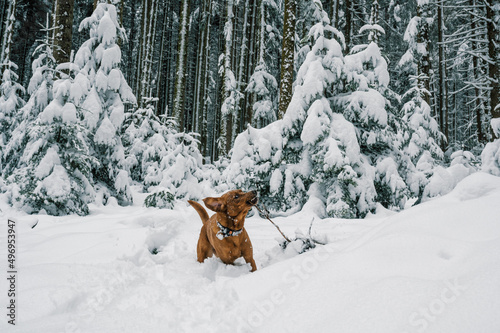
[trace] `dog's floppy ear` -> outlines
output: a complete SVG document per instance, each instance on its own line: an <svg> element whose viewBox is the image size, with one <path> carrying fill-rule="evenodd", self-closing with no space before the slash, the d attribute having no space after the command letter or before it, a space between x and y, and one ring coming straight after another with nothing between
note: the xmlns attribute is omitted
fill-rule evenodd
<svg viewBox="0 0 500 333"><path fill-rule="evenodd" d="M223 199L221 198L208 197L208 198L203 199L203 203L204 202L206 207L213 211L218 212L225 212L226 210L226 206L224 203Z"/></svg>

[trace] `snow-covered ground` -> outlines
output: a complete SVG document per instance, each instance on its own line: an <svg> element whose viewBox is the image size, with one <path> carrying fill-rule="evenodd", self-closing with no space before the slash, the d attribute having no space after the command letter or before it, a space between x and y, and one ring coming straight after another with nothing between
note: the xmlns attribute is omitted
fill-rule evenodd
<svg viewBox="0 0 500 333"><path fill-rule="evenodd" d="M258 271L250 274L248 265L227 266L214 258L200 265L196 260L196 245L201 222L195 210L180 201L172 211L140 207L93 206L88 217L55 217L39 215L29 216L13 211L1 203L0 224L1 235L0 266L6 273L7 255L5 243L8 217L17 221L18 269L17 326L6 324L7 282L5 277L0 280L0 292L3 311L0 332L331 332L382 332L499 333L500 327L500 178L477 172L466 178L449 194L396 214L384 211L363 220L316 219L313 225L313 235L329 244L298 255L292 244L283 252L278 245L281 236L269 222L256 216L247 219L246 227L253 243ZM313 215L308 209L294 215L275 219L285 233L292 236L298 228L306 233Z"/></svg>

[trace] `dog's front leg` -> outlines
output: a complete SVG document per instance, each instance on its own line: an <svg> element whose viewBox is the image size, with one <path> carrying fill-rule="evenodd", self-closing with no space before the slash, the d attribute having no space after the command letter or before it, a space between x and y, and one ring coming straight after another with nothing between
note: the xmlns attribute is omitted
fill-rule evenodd
<svg viewBox="0 0 500 333"><path fill-rule="evenodd" d="M243 258L245 259L247 263L250 263L252 268L251 271L252 272L256 271L257 269L256 264L253 258L253 257L248 258L246 257Z"/></svg>
<svg viewBox="0 0 500 333"><path fill-rule="evenodd" d="M253 248L250 240L247 234L245 238L244 245L242 249L242 255L246 262L250 264L252 268L251 271L252 272L256 271L257 269L255 261L253 258Z"/></svg>

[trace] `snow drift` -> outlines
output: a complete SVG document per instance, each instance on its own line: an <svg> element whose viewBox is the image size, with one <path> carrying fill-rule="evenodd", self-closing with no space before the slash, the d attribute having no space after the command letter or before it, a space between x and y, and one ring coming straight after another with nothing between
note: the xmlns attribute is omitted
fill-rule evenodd
<svg viewBox="0 0 500 333"><path fill-rule="evenodd" d="M384 210L363 220L315 219L312 236L329 243L298 256L292 244L284 252L278 245L279 235L270 223L255 216L247 219L246 227L253 242L258 271L250 274L248 265L226 266L216 259L210 259L202 264L196 262L196 243L201 223L195 211L181 202L172 210L137 207L92 207L88 217L27 216L0 204L2 215L0 228L6 230L7 217L17 220L19 277L18 286L18 326L12 327L3 320L0 325L1 332L303 332L455 332L477 332L494 333L500 331L500 219L500 178L482 172L464 178L451 193L399 213ZM297 230L306 233L314 213L304 210L293 215L274 219L290 236ZM6 279L1 279L0 290L6 290ZM6 249L2 246L0 256L6 259ZM2 304L6 304L6 295L2 292Z"/></svg>

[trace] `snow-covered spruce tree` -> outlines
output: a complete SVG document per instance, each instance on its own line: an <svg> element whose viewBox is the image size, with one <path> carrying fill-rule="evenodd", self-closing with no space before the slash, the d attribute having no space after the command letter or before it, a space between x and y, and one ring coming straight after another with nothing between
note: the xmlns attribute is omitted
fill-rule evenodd
<svg viewBox="0 0 500 333"><path fill-rule="evenodd" d="M11 204L30 213L44 211L51 215L64 215L74 213L81 215L89 214L87 202L92 201L94 193L91 178L91 169L97 162L89 154L86 131L80 124L81 115L76 106L81 99L81 83L72 79L74 67L70 64L63 64L57 69L69 72L69 76L61 72L62 78L54 82L53 98L40 114L35 116L40 106L47 102L47 97L43 95L51 91L43 82L51 77L50 65L46 64L36 71L30 83L30 88L38 86L32 95L27 105L32 110L25 109L24 113L30 118L37 117L26 126L27 135L20 142L22 149L22 155L9 176L7 180L11 190ZM43 67L48 73L43 73ZM43 74L40 78L41 70Z"/></svg>
<svg viewBox="0 0 500 333"><path fill-rule="evenodd" d="M252 106L252 113L251 125L257 128L261 128L276 120L276 116L278 108L278 83L276 78L280 75L275 71L280 68L278 67L276 50L281 48L278 37L280 32L276 28L280 24L278 19L280 10L278 6L274 0L264 0L259 2L258 27L258 33L255 39L257 47L255 51L257 55L257 63L245 89L248 94L249 100ZM244 72L248 64L241 59L239 67L240 73ZM240 75L237 80L240 83L242 75ZM247 55L242 51L242 57Z"/></svg>
<svg viewBox="0 0 500 333"><path fill-rule="evenodd" d="M276 49L276 38L273 29L273 15L279 10L274 0L260 1L259 18L260 22L258 44L258 61L254 71L249 80L246 90L252 97L253 104L252 109L252 125L257 128L261 128L276 120L276 116L278 107L278 101L277 97L279 88L276 78L272 75L268 64L274 61L273 57L266 51L268 47Z"/></svg>
<svg viewBox="0 0 500 333"><path fill-rule="evenodd" d="M401 144L399 138L403 136L402 130L404 126L396 113L398 105L398 96L388 88L389 84L388 66L376 42L378 38L385 31L377 24L378 1L373 2L370 24L361 27L360 34L367 33L368 44L357 45L352 48L351 53L345 57L345 72L343 89L339 95L332 98L335 112L342 113L347 120L354 125L361 156L361 165L357 165L359 175L363 175L366 189L374 185L376 192L376 198L371 197L371 191L366 192L370 195L359 193L360 198L365 198L366 207L373 207L375 200L388 208L403 208L408 194L407 187L400 173L405 173L403 159L400 149ZM363 185L356 189L362 191Z"/></svg>
<svg viewBox="0 0 500 333"><path fill-rule="evenodd" d="M2 46L0 57L1 62L0 67L2 78L0 88L0 176L3 172L4 164L7 160L4 152L5 146L11 138L12 132L16 126L18 110L24 105L24 100L19 96L25 92L23 87L17 82L18 76L15 72L18 68L16 64L10 60L10 56L15 19L16 1L10 1L7 13L6 28L3 35Z"/></svg>
<svg viewBox="0 0 500 333"><path fill-rule="evenodd" d="M276 112L277 106L275 96L277 95L278 87L276 79L269 72L262 56L260 61L251 77L246 90L248 92L256 95L256 100L253 106L252 121L253 127L260 128L265 126L276 120Z"/></svg>
<svg viewBox="0 0 500 333"><path fill-rule="evenodd" d="M336 104L346 104L345 100L340 102L337 97L345 88L345 77L351 75L361 80L362 75L356 76L355 68L350 68L347 57L343 59L338 55L342 50L338 43L332 45L332 40L327 39L326 34L330 30L326 24L326 12L323 21L312 27L310 35L313 39L314 43L299 72L307 67L308 75L328 77L330 81L326 81L325 90L321 99L316 101L309 107L306 120L302 130L301 139L310 154L312 162L312 180L321 185L326 202L326 213L330 216L351 218L364 215L375 208L375 190L372 177L373 173L368 162L362 152L356 136L356 129L345 110L342 116L343 107L338 108ZM323 67L311 67L318 59ZM332 52L337 53L337 58L332 58Z"/></svg>
<svg viewBox="0 0 500 333"><path fill-rule="evenodd" d="M132 178L143 185L144 191L153 192L154 197L159 196L154 193L169 192L172 196L172 200L185 198L197 200L203 198L203 189L199 184L204 178L203 159L198 148L198 142L192 134L179 132L177 123L173 119L161 120L156 116L154 105L156 98L146 98L144 108L140 108L133 112L128 120L130 123L127 127L124 134L124 140L126 151L126 160L125 164ZM148 200L147 206L156 206L158 202L154 204L151 196Z"/></svg>
<svg viewBox="0 0 500 333"><path fill-rule="evenodd" d="M377 200L390 208L400 207L404 204L406 196L406 186L400 174L402 158L398 145L402 124L393 113L398 100L397 96L387 88L389 81L387 65L373 37L369 44L356 47L351 55L343 57L342 52L344 45L343 35L329 25L329 21L319 2L316 2L317 14L322 19L310 29L309 35L311 46L298 72L294 95L283 119L259 130L250 128L239 136L236 142L231 164L226 173L239 186L258 189L265 204L277 211L291 211L300 209L308 197L316 196L325 201L325 213L330 216L347 218L362 217L375 210ZM383 32L374 22L370 27L365 27L364 31Z"/></svg>
<svg viewBox="0 0 500 333"><path fill-rule="evenodd" d="M296 32L295 53L296 53L294 67L296 69L300 69L307 55L310 51L312 46L309 35L310 29L316 24L322 20L322 14L319 10L314 0L308 0L306 1L299 1L296 5L297 7Z"/></svg>
<svg viewBox="0 0 500 333"><path fill-rule="evenodd" d="M408 44L408 49L399 62L399 67L411 76L411 87L402 97L403 106L402 108L403 120L408 126L408 131L404 134L401 147L405 161L407 173L402 175L410 190L412 195L421 199L425 187L433 172L433 168L443 160L444 155L439 145L439 141L444 136L440 133L438 124L431 114L430 101L428 64L429 60L429 50L428 41L425 37L428 30L428 19L421 16L421 1L417 7L418 15L412 18L406 30L404 39Z"/></svg>
<svg viewBox="0 0 500 333"><path fill-rule="evenodd" d="M23 87L17 82L18 77L15 71L17 69L17 65L12 62L7 58L5 63L1 64L2 70L2 81L0 87L0 156L0 170L4 169L4 165L7 161L7 156L4 155L6 146L11 139L12 132L16 127L19 119L17 114L25 103L23 99L19 96L25 92Z"/></svg>
<svg viewBox="0 0 500 333"><path fill-rule="evenodd" d="M286 160L283 155L284 142L283 133L283 120L278 120L261 129L256 129L250 126L243 132L237 136L231 158L231 162L223 172L224 181L235 187L247 190L258 190L260 202L267 206L274 213L300 209L305 200L306 188L301 179L292 180L291 167L299 163L302 147L297 147L298 156L292 161L293 155L288 155ZM283 193L282 180L286 173L287 193ZM296 187L300 188L300 195L292 197L292 191L297 192Z"/></svg>
<svg viewBox="0 0 500 333"><path fill-rule="evenodd" d="M52 91L54 72L56 63L52 53L49 39L41 40L40 45L36 48L33 55L35 59L32 64L32 70L33 74L30 80L27 92L30 97L28 101L20 110L16 117L16 126L13 128L11 137L4 150L4 175L10 175L17 166L27 144L29 133L40 112L42 112L53 98Z"/></svg>
<svg viewBox="0 0 500 333"><path fill-rule="evenodd" d="M172 120L167 122L167 141L172 148L162 157L160 165L161 175L161 180L158 185L158 188L163 188L173 194L176 199L185 199L200 200L204 195L204 190L201 184L204 178L203 158L198 148L199 141L195 139L194 135L190 133L178 132L176 123Z"/></svg>
<svg viewBox="0 0 500 333"><path fill-rule="evenodd" d="M145 106L137 109L133 111L125 122L126 128L123 137L124 144L126 151L126 167L132 179L143 184L145 190L152 185L157 185L161 179L161 171L159 167L162 157L173 147L167 143L166 138L167 128L162 123L156 114L154 105L157 101L157 98L147 97L149 98L143 98Z"/></svg>
<svg viewBox="0 0 500 333"><path fill-rule="evenodd" d="M344 169L344 178L339 180L348 187L353 178L349 158L345 156L345 146L356 140L353 127L341 115L332 113L328 97L337 93L339 89L337 85L343 72L344 63L342 53L343 35L329 25L329 21L319 2L316 2L317 9L322 20L312 27L309 36L313 45L297 74L295 91L283 119L275 122L261 129L254 129L250 127L237 138L230 165L224 174L238 186L247 189L257 189L264 204L274 212L291 212L299 210L308 198L308 191L312 181L317 181L325 192L327 187L337 180L332 177L334 171L325 166L325 159L334 164L334 159L339 156L336 166L337 175ZM354 216L349 209L350 200L344 198L347 203L338 209L339 216ZM340 194L333 200L337 203L343 198L343 192L340 186L331 185ZM352 164L360 159L354 151Z"/></svg>
<svg viewBox="0 0 500 333"><path fill-rule="evenodd" d="M81 68L81 73L88 78L90 88L82 105L84 124L88 130L91 143L91 154L97 158L99 162L98 166L92 170L94 181L101 183L117 198L119 204L123 205L130 204L132 200L130 188L130 177L126 169L125 153L120 134L124 118L124 103L136 104L136 100L119 67L121 60L121 51L117 42L118 38L125 39L124 29L118 24L116 9L114 5L99 3L91 16L83 20L80 25L79 30L89 29L90 38L80 47L76 54L74 62Z"/></svg>

